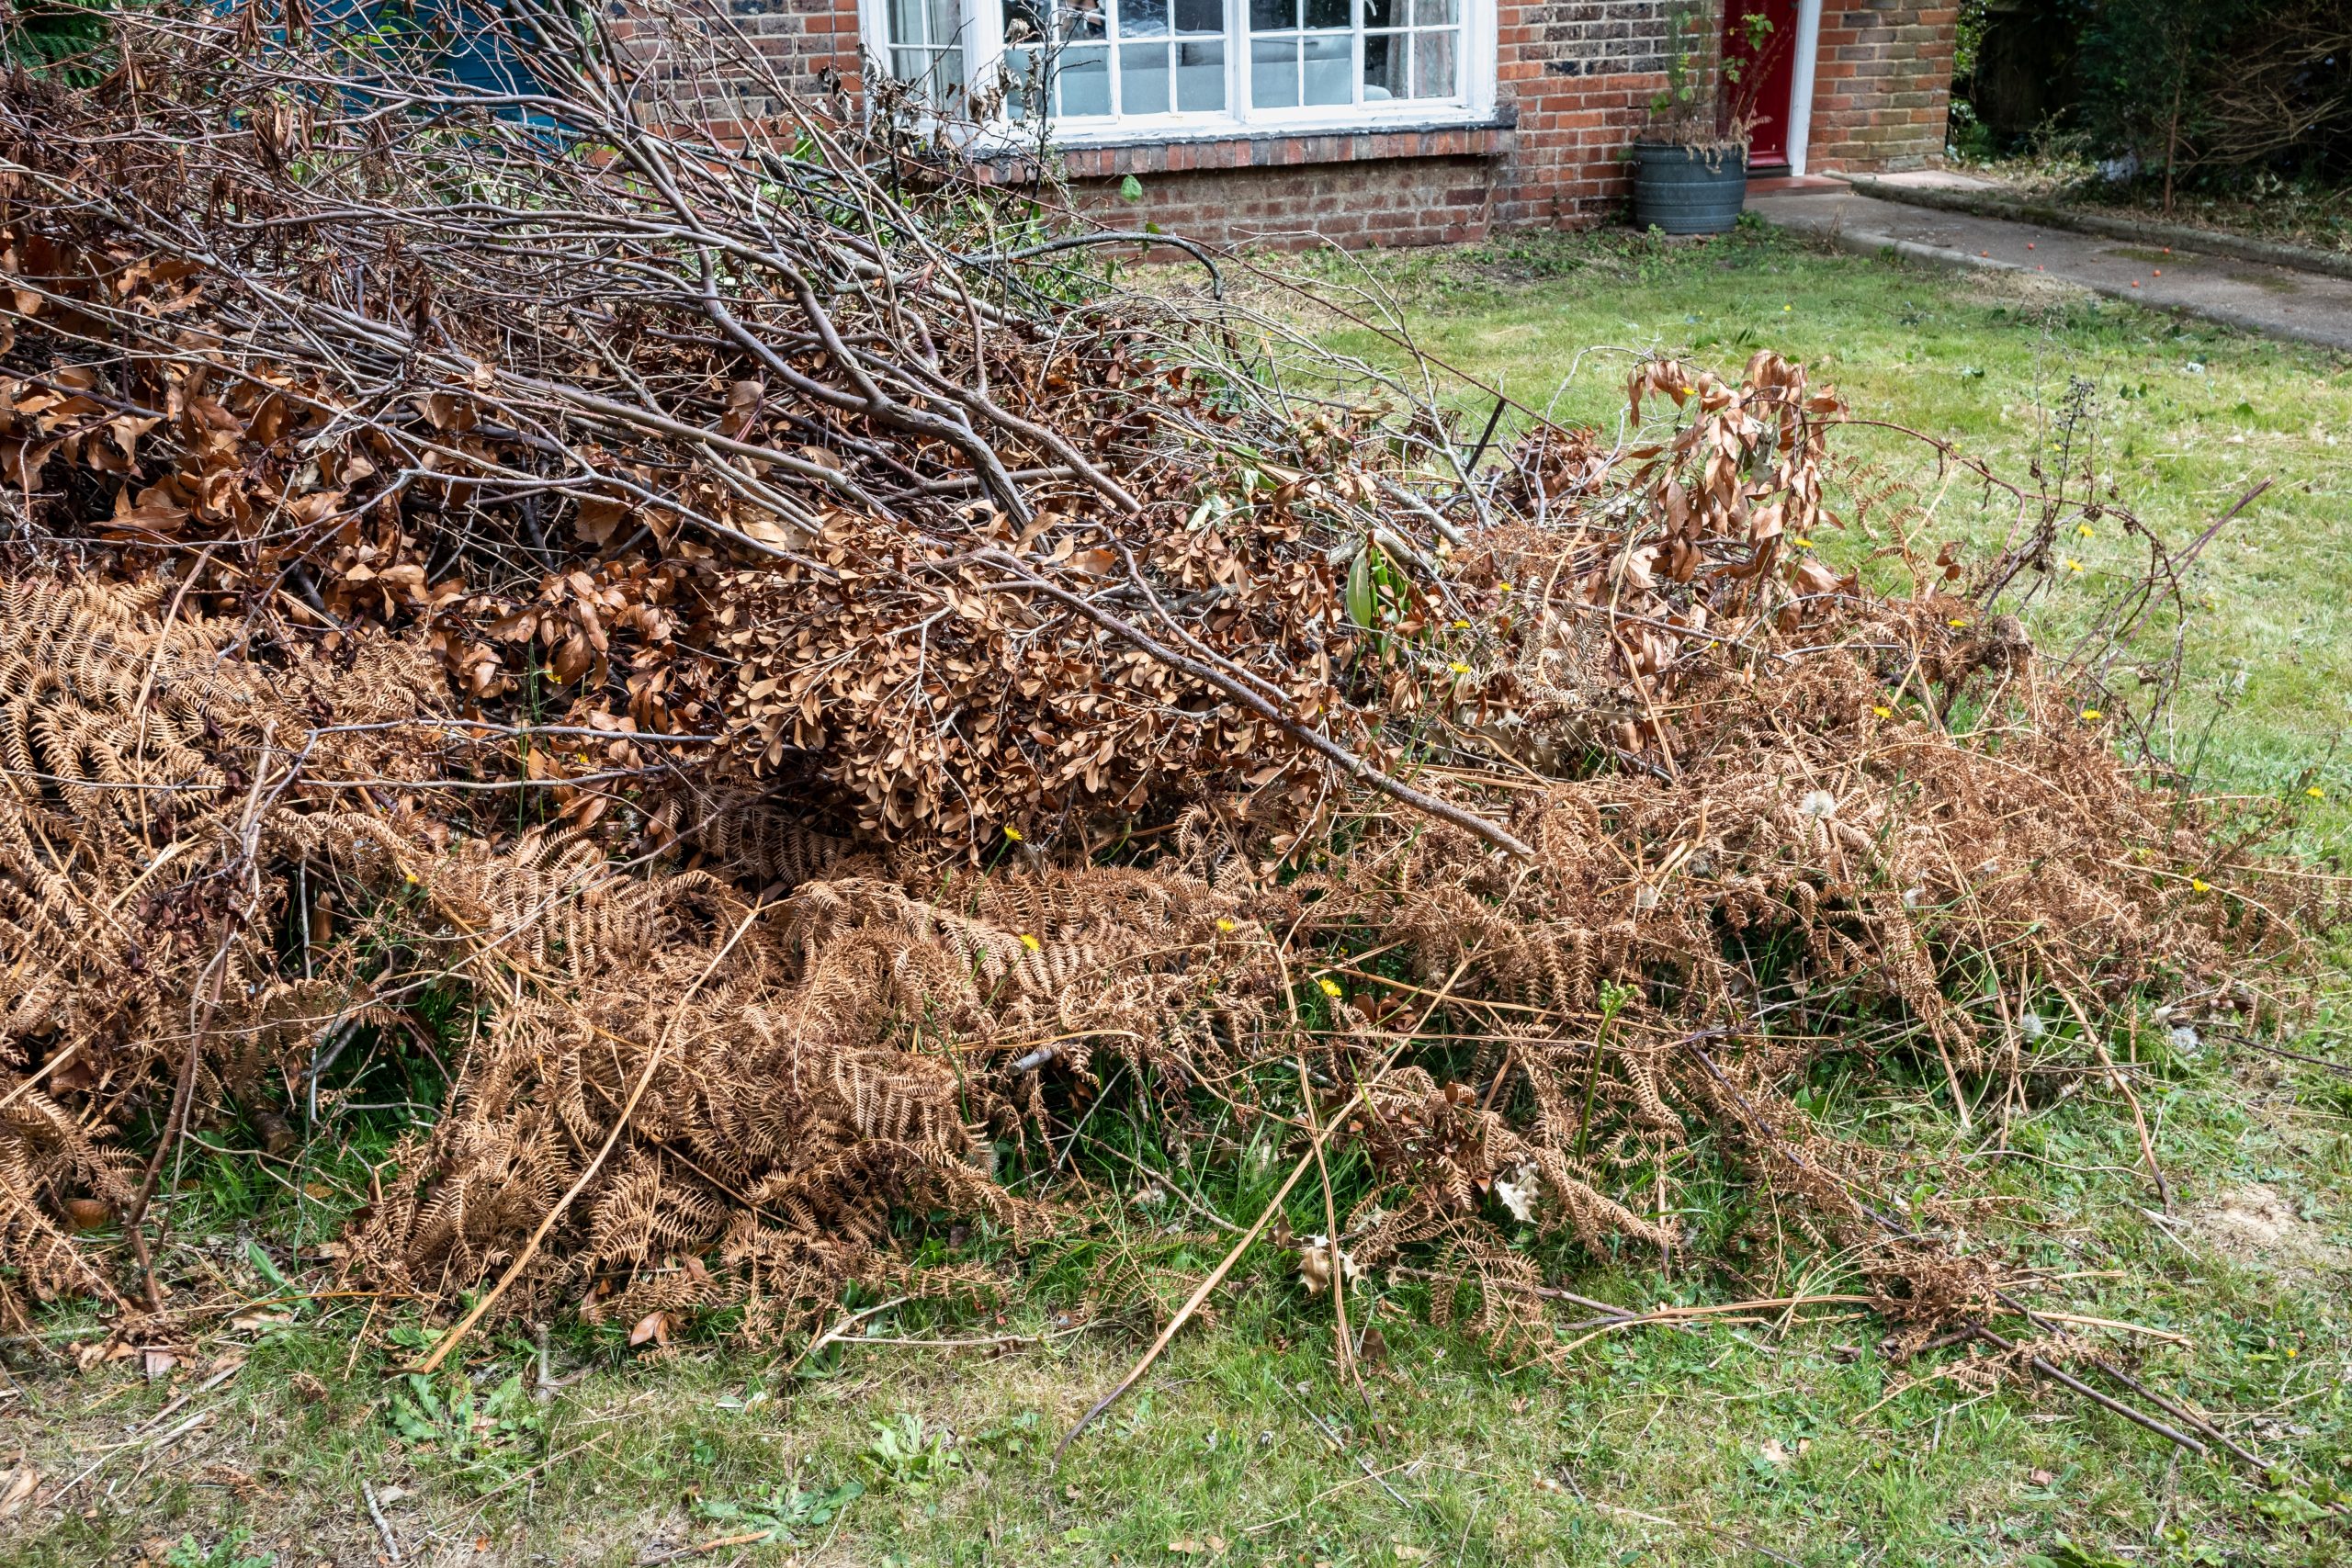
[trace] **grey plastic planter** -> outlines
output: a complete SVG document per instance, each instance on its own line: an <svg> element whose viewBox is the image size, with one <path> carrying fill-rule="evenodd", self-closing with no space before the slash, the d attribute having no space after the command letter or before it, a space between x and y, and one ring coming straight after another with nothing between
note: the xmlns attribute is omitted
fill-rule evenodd
<svg viewBox="0 0 2352 1568"><path fill-rule="evenodd" d="M1653 227L1669 234L1717 233L1732 230L1745 206L1746 158L1744 148L1701 152L1675 144L1637 142L1633 147L1633 227L1645 231Z"/></svg>

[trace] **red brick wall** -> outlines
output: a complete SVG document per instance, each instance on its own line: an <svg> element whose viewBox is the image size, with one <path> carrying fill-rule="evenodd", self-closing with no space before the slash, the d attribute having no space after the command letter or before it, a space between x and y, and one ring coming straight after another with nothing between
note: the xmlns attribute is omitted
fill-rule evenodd
<svg viewBox="0 0 2352 1568"><path fill-rule="evenodd" d="M1623 152L1662 82L1663 12L1648 0L1501 0L1498 20L1498 122L1492 127L1435 132L1241 140L1193 147L1075 150L1065 160L1082 203L1119 227L1139 227L1147 220L1197 238L1278 244L1406 245L1481 239L1494 228L1590 225L1616 214L1627 197ZM1130 174L1144 188L1141 203L1115 201L1116 184Z"/></svg>
<svg viewBox="0 0 2352 1568"><path fill-rule="evenodd" d="M1498 189L1495 171L1510 164L1511 131L1489 128L1270 138L1254 137L1157 146L1072 150L1063 160L1079 202L1110 228L1140 229L1148 222L1182 235L1295 248L1329 243L1348 247L1456 243L1481 237L1492 227ZM1132 174L1142 190L1140 201L1120 197L1120 184Z"/></svg>
<svg viewBox="0 0 2352 1568"><path fill-rule="evenodd" d="M1918 4L1912 0L1825 0L1817 59L1809 160L1810 173L1883 171L1921 167L1940 158L1945 141L1957 12L1950 4Z"/></svg>
<svg viewBox="0 0 2352 1568"><path fill-rule="evenodd" d="M1592 225L1620 214L1627 194L1624 152L1663 80L1664 8L1658 0L1499 0L1497 116L1492 125L1436 130L1224 139L1205 142L1069 150L1064 160L1078 199L1113 227L1161 229L1213 242L1401 245L1475 240L1498 228ZM1941 153L1956 11L1905 0L1825 0L1810 152L1815 170L1914 167ZM730 0L730 8L796 85L827 63L854 80L857 41L855 0ZM1132 174L1143 188L1139 203L1120 201L1117 188Z"/></svg>
<svg viewBox="0 0 2352 1568"><path fill-rule="evenodd" d="M1281 169L1239 168L1146 182L1146 199L1131 206L1116 199L1114 186L1089 186L1080 192L1081 202L1112 227L1139 226L1146 219L1168 232L1226 242L1296 248L1329 243L1350 248L1460 243L1484 237L1492 224L1492 159L1454 158L1416 160L1390 164L1329 164Z"/></svg>
<svg viewBox="0 0 2352 1568"><path fill-rule="evenodd" d="M781 111L756 72L742 69L741 49L756 51L777 88L797 98L822 102L834 94L856 95L863 85L858 0L724 0L732 31L691 26L681 29L630 7L627 0L608 0L614 30L647 74L649 94L669 100L662 107L695 113L719 124L768 118Z"/></svg>

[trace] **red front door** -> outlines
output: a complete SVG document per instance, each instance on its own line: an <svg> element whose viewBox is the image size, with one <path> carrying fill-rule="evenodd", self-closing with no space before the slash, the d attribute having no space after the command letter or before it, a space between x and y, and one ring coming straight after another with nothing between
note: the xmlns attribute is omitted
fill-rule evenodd
<svg viewBox="0 0 2352 1568"><path fill-rule="evenodd" d="M1724 13L1725 107L1733 116L1753 115L1749 162L1751 169L1787 165L1798 0L1728 0ZM1729 80L1733 64L1736 64L1738 80Z"/></svg>

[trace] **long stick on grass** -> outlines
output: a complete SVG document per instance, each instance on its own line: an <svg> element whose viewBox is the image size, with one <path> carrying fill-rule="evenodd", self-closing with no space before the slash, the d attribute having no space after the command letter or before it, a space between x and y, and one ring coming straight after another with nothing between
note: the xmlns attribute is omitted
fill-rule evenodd
<svg viewBox="0 0 2352 1568"><path fill-rule="evenodd" d="M1050 1469L1057 1470L1065 1451L1080 1434L1136 1382L1261 1234L1306 1170L1317 1161L1325 1141L1343 1118L1333 1118L1311 1142L1309 1151L1298 1160L1285 1180L1251 1225L1196 1288L1148 1348L1118 1383L1090 1408L1056 1447Z"/></svg>
<svg viewBox="0 0 2352 1568"><path fill-rule="evenodd" d="M2157 1157L2150 1128L2139 1099L2119 1068L2085 1008L2068 987L2052 985L2080 1024L2085 1041L2091 1045L2111 1086L2123 1097L2132 1116L2141 1152L2163 1209L2172 1209L2172 1191ZM2036 949L2053 969L2060 966L2059 962L2037 942Z"/></svg>
<svg viewBox="0 0 2352 1568"><path fill-rule="evenodd" d="M1050 1469L1057 1470L1063 1453L1080 1433L1140 1379L1183 1325L1253 1244L1309 1167L1317 1161L1329 1138L1347 1119L1339 1114L1325 1122L1320 1132L1312 1135L1309 1148L1255 1221L1186 1302L1158 1337L1116 1386L1089 1409L1057 1446ZM1425 1025L1472 961L1466 953L1422 1015L1420 1024ZM1370 1081L1379 1080L1418 1032L1418 1029L1399 1035ZM1335 1275L1338 1268L1336 1236L1333 1240Z"/></svg>

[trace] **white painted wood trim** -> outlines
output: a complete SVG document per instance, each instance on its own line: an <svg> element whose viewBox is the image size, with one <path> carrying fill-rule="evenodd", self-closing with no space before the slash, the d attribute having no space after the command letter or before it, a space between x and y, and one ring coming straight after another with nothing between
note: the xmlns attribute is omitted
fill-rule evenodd
<svg viewBox="0 0 2352 1568"><path fill-rule="evenodd" d="M1823 0L1799 0L1788 119L1788 154L1792 175L1802 176L1807 173L1807 161Z"/></svg>
<svg viewBox="0 0 2352 1568"><path fill-rule="evenodd" d="M1228 108L1214 113L1112 117L1057 125L1052 141L1063 147L1226 138L1252 134L1308 135L1484 125L1493 118L1498 98L1498 0L1462 0L1464 26L1460 92L1452 99L1407 99L1389 104L1268 111L1250 107L1248 0L1225 0ZM962 31L967 80L985 80L1001 65L1006 50L1002 22L1004 0L962 0ZM889 61L886 0L859 0L860 35L869 57L883 69ZM1034 133L1004 121L984 129L983 137L1023 146ZM1361 26L1354 74L1361 79ZM1039 8L1049 13L1056 0L1040 0Z"/></svg>

